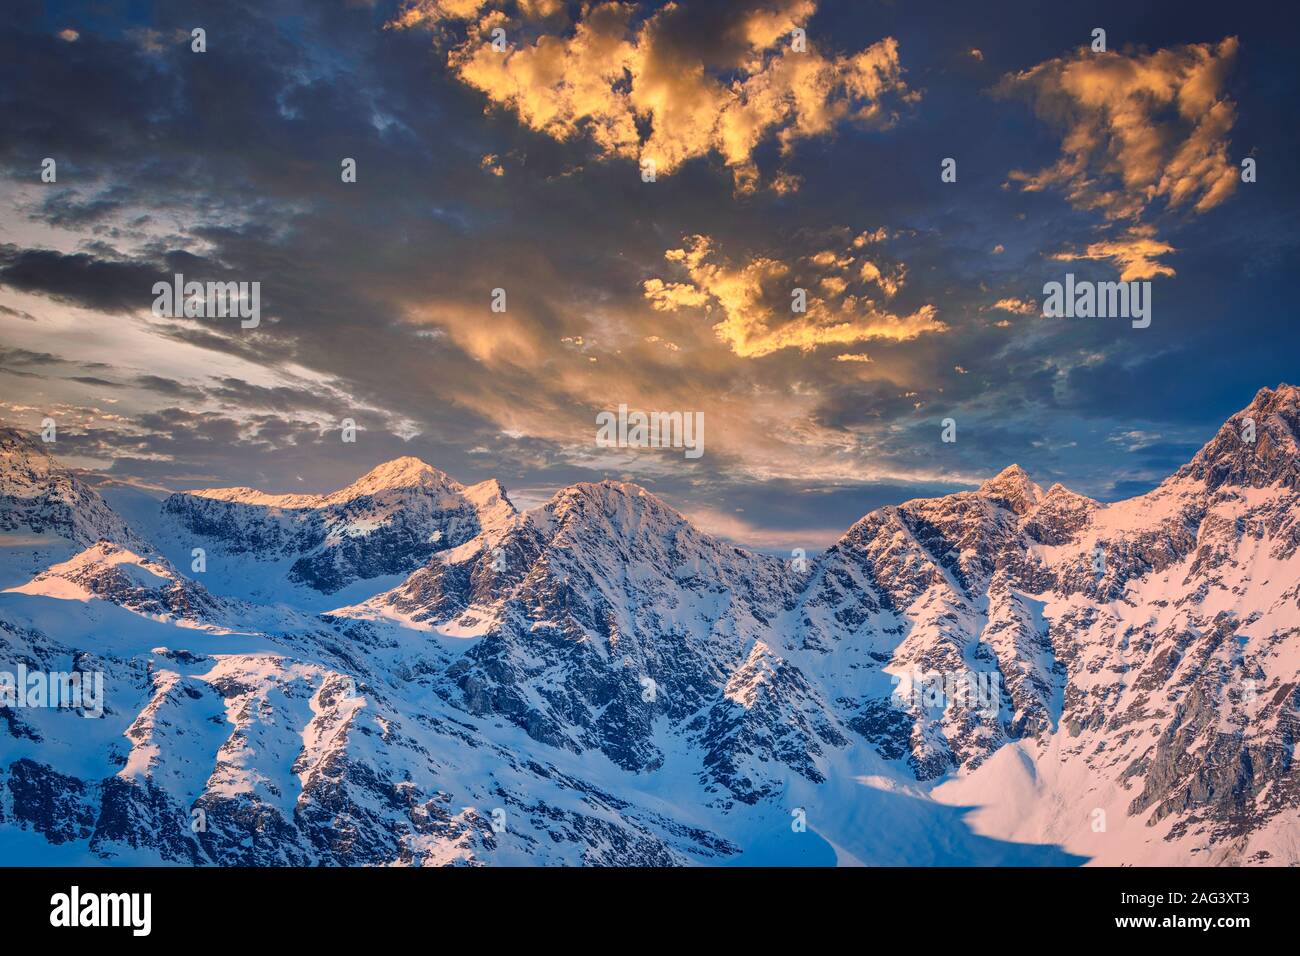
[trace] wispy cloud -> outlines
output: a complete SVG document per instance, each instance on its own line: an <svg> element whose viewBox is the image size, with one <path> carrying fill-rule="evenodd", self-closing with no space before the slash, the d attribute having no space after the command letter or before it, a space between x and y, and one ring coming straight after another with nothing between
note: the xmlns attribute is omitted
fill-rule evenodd
<svg viewBox="0 0 1300 956"><path fill-rule="evenodd" d="M1176 251L1170 244L1154 237L1154 228L1134 226L1117 238L1090 243L1083 252L1065 251L1053 254L1051 258L1060 261L1097 260L1110 260L1119 267L1121 281L1150 279L1159 276L1172 276L1176 273L1172 267L1159 261L1159 257Z"/></svg>
<svg viewBox="0 0 1300 956"><path fill-rule="evenodd" d="M1039 308L1035 300L1026 298L1010 297L1004 297L994 302L988 309L1008 312L1020 315L1035 315L1039 313Z"/></svg>
<svg viewBox="0 0 1300 956"><path fill-rule="evenodd" d="M909 314L896 314L883 304L895 296L905 282L906 270L902 264L884 265L864 251L874 234L864 232L846 247L823 249L788 261L763 255L735 263L722 256L708 236L690 236L683 247L666 251L665 258L680 267L690 281L682 282L653 278L644 283L645 295L657 309L670 312L694 307L721 314L713 331L737 356L759 358L784 349L812 350L820 346L852 344L870 340L910 341L924 334L942 332L947 327L936 318L937 308L927 303Z"/></svg>

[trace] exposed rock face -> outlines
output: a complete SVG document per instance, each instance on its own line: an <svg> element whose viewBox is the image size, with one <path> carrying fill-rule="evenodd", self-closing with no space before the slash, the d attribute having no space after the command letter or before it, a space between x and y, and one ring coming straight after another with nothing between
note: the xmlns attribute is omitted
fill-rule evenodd
<svg viewBox="0 0 1300 956"><path fill-rule="evenodd" d="M267 495L249 488L216 489L171 495L162 503L167 538L199 545L213 552L215 571L224 563L245 566L253 562L276 565L289 581L329 595L356 581L417 570L435 553L473 539L484 530L484 522L503 520L515 511L497 482L466 488L420 460L407 457L382 464L351 485L329 495Z"/></svg>
<svg viewBox="0 0 1300 956"><path fill-rule="evenodd" d="M1300 391L1296 386L1280 385L1277 390L1262 388L1249 406L1226 422L1216 435L1175 477L1202 481L1210 492L1228 484L1246 488L1266 488L1278 483L1292 490L1300 490ZM1243 440L1252 426L1255 434L1253 442Z"/></svg>
<svg viewBox="0 0 1300 956"><path fill-rule="evenodd" d="M106 540L101 540L67 561L52 566L24 585L14 588L14 592L80 600L99 599L150 617L168 617L189 622L214 622L224 613L223 604L198 583L185 578L163 557L146 558Z"/></svg>
<svg viewBox="0 0 1300 956"><path fill-rule="evenodd" d="M27 434L11 428L0 428L0 533L58 537L85 548L101 539L145 551L148 547L108 505L98 493L61 466L51 457L58 444L46 444Z"/></svg>
<svg viewBox="0 0 1300 956"><path fill-rule="evenodd" d="M618 482L572 485L538 510L519 514L496 482L466 488L417 460L399 458L332 496L270 496L242 488L171 496L163 505L175 555L196 546L278 581L285 600L379 581L362 600L327 611L245 604L223 594L220 573L192 582L147 546L69 537L80 552L0 596L0 638L9 659L34 669L101 669L110 692L102 721L49 710L0 709L0 847L13 827L111 859L228 864L577 862L668 865L799 851L773 850L795 812L843 858L895 861L890 840L905 839L915 862L1057 861L1021 844L1055 843L1105 862L1298 862L1300 700L1300 390L1265 389L1185 467L1145 496L1105 505L1056 485L1045 492L1015 465L973 490L868 513L808 568L739 550L705 534L641 487ZM52 527L51 510L26 504L74 485L22 445L23 493L0 517L7 530ZM995 841L976 837L932 797L993 805L1024 791L1034 796L988 824ZM89 497L86 516L59 512L68 535L121 531L106 505Z"/></svg>

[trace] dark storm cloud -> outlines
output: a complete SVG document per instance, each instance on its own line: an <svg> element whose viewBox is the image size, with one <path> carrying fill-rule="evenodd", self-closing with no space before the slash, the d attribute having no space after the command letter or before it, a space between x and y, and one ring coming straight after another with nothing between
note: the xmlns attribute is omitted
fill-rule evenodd
<svg viewBox="0 0 1300 956"><path fill-rule="evenodd" d="M73 228L99 222L107 216L122 209L129 192L125 187L115 186L83 201L75 192L63 191L53 194L42 205L40 216L44 221L56 227Z"/></svg>
<svg viewBox="0 0 1300 956"><path fill-rule="evenodd" d="M235 407L266 410L285 413L306 409L315 409L329 412L337 417L345 417L350 410L347 404L333 397L301 388L257 386L235 378L227 377L202 390L204 395L220 402L229 403Z"/></svg>
<svg viewBox="0 0 1300 956"><path fill-rule="evenodd" d="M183 398L191 400L200 400L205 397L205 393L201 389L183 384L172 379L155 375L139 375L134 380L134 384L141 388L172 398Z"/></svg>
<svg viewBox="0 0 1300 956"><path fill-rule="evenodd" d="M62 359L50 353L36 352L19 348L0 348L0 365L9 368L16 366L55 365L62 363Z"/></svg>
<svg viewBox="0 0 1300 956"><path fill-rule="evenodd" d="M20 291L41 293L57 300L104 312L130 312L147 308L152 302L151 287L161 274L151 266L138 262L106 261L85 253L63 254L52 250L20 249L8 245L0 248L0 284Z"/></svg>
<svg viewBox="0 0 1300 956"><path fill-rule="evenodd" d="M50 353L33 351L21 348L11 348L0 346L0 372L14 376L30 378L61 378L90 385L110 387L118 387L117 383L93 375L79 375L63 376L59 372L101 370L109 368L105 363L70 361L61 356Z"/></svg>
<svg viewBox="0 0 1300 956"><path fill-rule="evenodd" d="M68 380L90 385L112 388L119 388L126 387L121 383L115 382L93 376L71 376Z"/></svg>

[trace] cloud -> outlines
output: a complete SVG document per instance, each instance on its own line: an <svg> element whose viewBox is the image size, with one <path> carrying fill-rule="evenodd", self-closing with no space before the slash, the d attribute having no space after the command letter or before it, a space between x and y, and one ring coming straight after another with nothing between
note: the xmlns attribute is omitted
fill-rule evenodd
<svg viewBox="0 0 1300 956"><path fill-rule="evenodd" d="M653 162L656 176L671 174L688 160L717 153L731 170L739 192L756 189L760 176L754 156L759 144L774 136L784 154L799 140L827 134L843 121L889 126L897 116L890 100L905 104L919 98L905 84L896 40L887 37L852 55L824 54L812 43L796 51L790 34L816 12L815 0L781 0L743 3L727 9L670 4L642 19L636 3L608 2L587 6L565 34L539 33L532 21L557 13L559 4L523 4L522 22L512 21L494 3L467 0L415 0L389 25L399 28L426 27L445 37L448 23L463 23L468 35L448 42L448 66L460 80L485 94L491 103L514 112L522 124L562 142L585 136L601 157ZM779 193L796 188L798 179L778 172L771 184ZM495 29L505 30L511 45L502 52L490 42Z"/></svg>
<svg viewBox="0 0 1300 956"><path fill-rule="evenodd" d="M1037 115L1062 130L1061 156L1056 163L1037 172L1013 171L1010 178L1028 192L1059 187L1076 207L1100 210L1108 220L1137 220L1159 199L1169 208L1189 205L1200 214L1222 203L1235 189L1239 173L1228 157L1228 137L1236 117L1235 105L1224 92L1226 78L1238 52L1238 39L1230 36L1217 43L1190 44L1148 53L1092 52L1086 48L1005 77L996 89L1001 95L1028 97Z"/></svg>
<svg viewBox="0 0 1300 956"><path fill-rule="evenodd" d="M861 251L867 243L856 241L841 249L825 249L788 261L762 255L737 264L721 256L709 236L688 236L683 247L666 251L665 258L683 270L690 281L682 282L653 278L643 283L644 294L656 310L672 312L691 307L721 314L712 330L737 356L753 358L792 348L808 351L824 345L849 344L870 340L909 341L927 333L944 331L947 327L937 319L935 306L927 304L904 316L887 309L882 303L894 297L905 282L906 270L902 265L882 267ZM803 293L805 310L795 312L796 290Z"/></svg>
<svg viewBox="0 0 1300 956"><path fill-rule="evenodd" d="M986 308L1024 315L1034 315L1038 313L1038 307L1035 300L1012 297L1006 297L998 300Z"/></svg>
<svg viewBox="0 0 1300 956"><path fill-rule="evenodd" d="M60 357L49 353L32 351L27 349L0 347L0 370L14 374L24 375L33 373L18 371L18 366L46 366L57 365L63 362Z"/></svg>
<svg viewBox="0 0 1300 956"><path fill-rule="evenodd" d="M1119 446L1130 452L1142 450L1164 440L1163 434L1137 429L1124 431L1108 436L1106 441Z"/></svg>
<svg viewBox="0 0 1300 956"><path fill-rule="evenodd" d="M8 316L34 322L37 321L36 317L25 311L0 304L0 315Z"/></svg>
<svg viewBox="0 0 1300 956"><path fill-rule="evenodd" d="M148 265L134 262L107 261L85 253L66 254L46 249L19 249L10 245L0 247L0 285L27 292L41 292L56 299L108 312L120 313L147 309L152 301L151 285L161 277L161 271Z"/></svg>
<svg viewBox="0 0 1300 956"><path fill-rule="evenodd" d="M833 526L829 527L771 528L751 522L733 513L729 513L719 508L699 506L690 510L686 515L695 526L709 534L751 548L775 551L792 551L797 548L817 550L831 545L844 534L846 528Z"/></svg>
<svg viewBox="0 0 1300 956"><path fill-rule="evenodd" d="M1134 227L1118 239L1106 240L1090 243L1084 252L1067 251L1054 254L1051 258L1060 261L1095 260L1110 260L1120 267L1120 280L1127 281L1150 279L1159 276L1174 276L1176 271L1171 267L1158 261L1158 257L1176 251L1172 246L1154 237L1154 230L1147 227Z"/></svg>

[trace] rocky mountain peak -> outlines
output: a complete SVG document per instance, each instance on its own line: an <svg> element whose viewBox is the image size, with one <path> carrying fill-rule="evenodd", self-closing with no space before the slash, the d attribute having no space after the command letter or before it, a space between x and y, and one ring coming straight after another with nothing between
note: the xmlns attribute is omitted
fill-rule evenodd
<svg viewBox="0 0 1300 956"><path fill-rule="evenodd" d="M1276 389L1262 388L1248 406L1230 418L1188 464L1179 470L1170 481L1193 479L1203 481L1211 491L1225 485L1245 487L1265 487L1279 483L1294 489L1300 489L1300 387L1281 383Z"/></svg>
<svg viewBox="0 0 1300 956"><path fill-rule="evenodd" d="M1018 464L1012 464L997 475L981 484L977 492L1019 515L1025 514L1034 508L1043 498L1043 491Z"/></svg>
<svg viewBox="0 0 1300 956"><path fill-rule="evenodd" d="M0 531L29 531L39 535L52 534L84 547L102 538L135 547L146 547L92 487L81 481L53 458L48 446L30 434L16 428L0 428Z"/></svg>
<svg viewBox="0 0 1300 956"><path fill-rule="evenodd" d="M417 457L404 456L379 464L335 495L340 496L357 497L390 489L407 488L422 488L438 490L459 489L459 485L447 475Z"/></svg>
<svg viewBox="0 0 1300 956"><path fill-rule="evenodd" d="M3 427L0 431L0 490L6 490L47 478L53 473L61 473L65 470L54 460L46 446L31 434L15 428Z"/></svg>
<svg viewBox="0 0 1300 956"><path fill-rule="evenodd" d="M0 426L0 454L8 461L12 456L35 455L48 458L40 444L33 435L20 429L7 426Z"/></svg>
<svg viewBox="0 0 1300 956"><path fill-rule="evenodd" d="M289 509L305 509L324 508L391 491L417 489L435 494L458 493L463 490L460 485L444 473L416 457L404 456L378 465L345 487L328 494L296 493L282 494L267 493L247 486L194 490L186 493L192 496L249 505Z"/></svg>
<svg viewBox="0 0 1300 956"><path fill-rule="evenodd" d="M598 482L582 482L562 488L545 507L552 522L569 523L595 520L599 526L627 534L642 530L669 531L688 524L685 518L646 489L637 484L609 479Z"/></svg>

